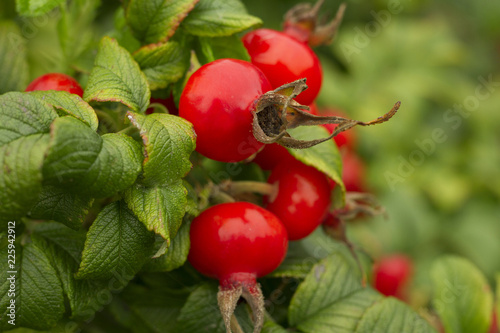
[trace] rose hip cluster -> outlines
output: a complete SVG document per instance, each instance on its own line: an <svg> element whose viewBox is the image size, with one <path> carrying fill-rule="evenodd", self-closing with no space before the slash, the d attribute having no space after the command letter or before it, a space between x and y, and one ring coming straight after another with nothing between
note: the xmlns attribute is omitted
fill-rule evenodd
<svg viewBox="0 0 500 333"><path fill-rule="evenodd" d="M208 208L193 220L190 233L191 245L188 260L199 272L219 280L219 305L228 331L230 331L230 319L239 297L244 297L252 307L256 333L261 330L263 320L263 298L256 280L277 268L285 258L289 241L299 240L311 234L327 218L331 205L331 196L335 183L319 170L296 159L279 141L272 143L264 141L255 134L256 127L268 136L279 136L287 120L293 123L295 114L303 115L313 124L322 124L332 134L339 134L332 138L343 151L351 151L356 139L352 133L334 130L342 123L322 120L343 117L342 113L326 109L318 111L315 101L322 84L322 68L318 58L308 43L314 34L308 33L289 22L284 32L267 29L258 29L243 36L242 40L251 58L251 62L233 59L220 59L204 65L192 74L186 84L179 102L179 115L192 123L197 136L197 151L206 157L222 162L253 162L270 173L266 184L247 182L233 182L226 187L227 193L254 192L263 194L262 207L250 202L235 202L219 204ZM364 191L362 180L362 164L349 152L345 157L344 179L349 190ZM305 77L308 89L298 88Z"/></svg>

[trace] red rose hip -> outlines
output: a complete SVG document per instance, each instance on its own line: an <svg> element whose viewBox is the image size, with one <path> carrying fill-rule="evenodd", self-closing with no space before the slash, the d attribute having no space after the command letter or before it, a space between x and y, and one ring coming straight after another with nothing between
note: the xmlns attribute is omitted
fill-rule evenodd
<svg viewBox="0 0 500 333"><path fill-rule="evenodd" d="M267 198L267 208L279 217L287 229L289 240L297 240L306 237L316 229L321 223L330 205L330 197L331 193L328 179L324 174L313 167L304 164L298 161L289 161L286 163L282 163L272 170L268 183L277 185L277 193Z"/></svg>
<svg viewBox="0 0 500 333"><path fill-rule="evenodd" d="M259 69L250 63L234 59L219 59L201 67L190 77L180 98L179 115L192 123L197 136L197 145L196 150L205 156L218 161L227 162L235 162L242 161L258 151L263 144L254 138L252 130L253 117L252 112L259 97L272 88L267 78Z"/></svg>
<svg viewBox="0 0 500 333"><path fill-rule="evenodd" d="M243 42L250 55L252 63L262 70L269 80L274 89L275 88L302 78L307 78L308 89L294 99L299 103L305 105L311 104L317 96L320 90L322 82L322 69L319 60L314 52L308 45L303 43L284 33L269 29L258 29L248 33L243 38Z"/></svg>
<svg viewBox="0 0 500 333"><path fill-rule="evenodd" d="M257 283L256 278L266 275L278 267L285 257L288 245L287 232L280 220L273 214L263 208L247 202L235 202L216 205L207 209L194 219L191 225L190 236L191 246L188 258L189 262L201 273L218 279L220 283L218 298L221 311L227 328L230 324L230 318L239 297L243 296L252 306L256 330L262 326L264 310L263 296Z"/></svg>
<svg viewBox="0 0 500 333"><path fill-rule="evenodd" d="M44 91L51 90L66 91L73 94L83 97L83 90L77 81L71 77L65 74L59 73L48 73L37 78L31 82L28 86L25 91Z"/></svg>

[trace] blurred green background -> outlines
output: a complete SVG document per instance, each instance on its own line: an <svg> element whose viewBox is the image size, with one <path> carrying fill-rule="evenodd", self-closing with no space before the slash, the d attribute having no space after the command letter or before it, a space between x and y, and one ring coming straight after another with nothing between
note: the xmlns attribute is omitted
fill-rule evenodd
<svg viewBox="0 0 500 333"><path fill-rule="evenodd" d="M389 213L389 219L380 218L350 225L348 230L354 240L375 257L392 252L403 252L414 258L416 265L415 288L425 291L428 285L426 278L430 263L441 253L455 253L469 258L492 280L500 270L500 1L386 1L348 0L344 19L336 39L331 46L317 48L324 71L323 87L317 103L321 106L339 108L352 118L367 121L387 112L397 100L403 102L399 113L388 123L370 128L355 128L358 139L357 151L367 163L367 181ZM249 12L262 18L267 27L280 29L283 15L296 1L245 0ZM334 15L341 1L325 1L322 13ZM433 131L440 133L440 142L433 141ZM492 82L486 88L482 80Z"/></svg>

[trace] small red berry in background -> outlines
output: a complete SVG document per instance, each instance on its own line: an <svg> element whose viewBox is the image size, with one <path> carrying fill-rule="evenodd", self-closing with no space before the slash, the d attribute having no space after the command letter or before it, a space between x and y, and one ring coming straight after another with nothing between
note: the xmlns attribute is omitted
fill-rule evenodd
<svg viewBox="0 0 500 333"><path fill-rule="evenodd" d="M266 208L278 216L285 226L288 232L289 240L299 240L311 234L321 223L329 207L331 202L330 198L331 192L327 176L313 167L306 165L299 161L295 160L280 164L272 170L271 174L268 180L268 184L276 184L277 188L277 193L270 197L266 197L267 203Z"/></svg>
<svg viewBox="0 0 500 333"><path fill-rule="evenodd" d="M73 94L83 97L83 90L77 81L71 77L65 74L59 73L48 73L37 78L31 82L28 86L25 91L27 92L32 91L44 91L51 90L66 91Z"/></svg>
<svg viewBox="0 0 500 333"><path fill-rule="evenodd" d="M243 38L243 42L251 58L251 62L256 66L262 70L271 83L273 89L302 78L306 78L308 88L294 99L299 103L305 105L310 105L316 98L320 90L322 82L322 70L319 60L313 50L306 44L300 42L285 33L269 29L258 29L248 33Z"/></svg>
<svg viewBox="0 0 500 333"><path fill-rule="evenodd" d="M271 84L262 72L255 66L248 62L234 59L220 59L200 67L189 79L181 95L179 107L179 115L192 123L197 136L196 150L206 157L223 162L236 162L244 160L257 152L263 145L254 138L252 130L253 115L252 111L255 106L255 101L266 92L272 90Z"/></svg>
<svg viewBox="0 0 500 333"><path fill-rule="evenodd" d="M366 187L365 174L366 176L365 166L362 160L354 152L350 151L346 151L342 157L342 179L346 188L346 191L355 192L367 192Z"/></svg>
<svg viewBox="0 0 500 333"><path fill-rule="evenodd" d="M387 296L393 296L404 300L406 297L406 289L413 273L413 265L411 259L405 255L401 254L394 254L380 259L374 266L374 287L381 293Z"/></svg>

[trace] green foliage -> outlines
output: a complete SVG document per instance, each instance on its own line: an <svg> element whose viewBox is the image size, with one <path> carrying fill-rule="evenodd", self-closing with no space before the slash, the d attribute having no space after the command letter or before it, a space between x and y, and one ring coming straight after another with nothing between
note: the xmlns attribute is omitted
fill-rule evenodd
<svg viewBox="0 0 500 333"><path fill-rule="evenodd" d="M0 76L2 79L0 82L0 93L5 93L11 91L21 90L25 88L28 83L28 65L26 57L25 39L22 37L20 28L11 21L0 21L0 64L2 64L0 71Z"/></svg>
<svg viewBox="0 0 500 333"><path fill-rule="evenodd" d="M285 10L297 1L282 2L226 0L126 0L119 2L92 0L10 0L0 3L0 287L0 331L8 331L9 277L15 271L16 330L12 332L56 331L74 332L226 332L217 302L216 282L200 275L188 263L191 221L200 211L215 203L212 180L217 183L224 179L263 180L268 175L254 164L243 166L211 161L195 153L196 135L190 123L176 116L158 113L146 115L151 96L178 99L188 78L199 66L221 58L251 59L240 39L243 33L264 23L253 14L272 17L265 25L278 27ZM439 7L425 2L409 5L363 47L359 47L359 28L375 22L373 14L387 9L383 2L362 2L351 8L333 46L317 48L324 70L323 89L317 104L341 107L354 119L372 119L399 98L403 100L401 111L388 124L372 129L359 129L359 152L370 164L368 179L391 215L389 221L349 225L349 232L371 256L394 250L411 252L417 261L412 307L362 285L362 274L345 244L331 239L321 228L303 240L290 243L286 258L278 269L259 280L267 302L263 333L304 332L435 332L426 319L436 317L447 333L488 331L493 311L500 317L500 305L495 304L489 282L498 270L498 229L499 164L498 145L479 143L498 140L498 66L491 70L493 43L484 38L499 30L493 5L463 4L464 9L480 16L457 20L458 26L444 15L426 17L426 9ZM331 140L309 149L288 151L297 159L320 170L338 184L333 194L337 205L345 201L341 152ZM85 89L84 98L61 91L22 92L33 77L54 70L75 76ZM443 129L446 138L425 155L424 162L402 177L398 163L433 136L434 129ZM465 104L464 98L476 94L480 82L488 97L480 100L480 108L451 122L444 115L455 104ZM253 332L252 310L241 302L234 313L242 333ZM295 139L310 140L329 135L320 125L291 130ZM356 248L363 268L371 275L371 258ZM463 254L471 260L451 255L431 260L442 252ZM15 266L8 268L9 251L15 248ZM443 1L442 8L458 8L450 1ZM6 222L16 220L14 236ZM335 10L336 4L326 3L327 12ZM396 175L395 182L387 179L388 171ZM481 37L470 26L477 23ZM497 276L496 299L500 295Z"/></svg>
<svg viewBox="0 0 500 333"><path fill-rule="evenodd" d="M256 26L262 24L262 21L258 18L247 14L245 7L239 0L200 0L194 9L182 23L181 27L191 34L198 36L211 37L216 37L229 36L234 34Z"/></svg>
<svg viewBox="0 0 500 333"><path fill-rule="evenodd" d="M127 22L136 38L140 40L144 45L167 41L175 32L180 23L193 8L197 4L199 0L183 0L179 1L171 0L129 0L126 6L126 16Z"/></svg>
<svg viewBox="0 0 500 333"><path fill-rule="evenodd" d="M65 1L63 0L40 0L36 1L30 0L16 0L16 6L17 10L21 15L28 16L36 16L45 14L52 10Z"/></svg>
<svg viewBox="0 0 500 333"><path fill-rule="evenodd" d="M132 57L126 50L119 46L117 42L110 38L106 37L101 40L93 69L89 77L87 86L84 95L84 99L88 102L119 102L137 112L144 112L149 104L150 92L145 75L140 70L139 66Z"/></svg>
<svg viewBox="0 0 500 333"><path fill-rule="evenodd" d="M471 332L486 331L490 326L493 309L493 296L487 281L481 272L471 263L465 259L454 256L446 256L436 260L433 265L431 273L434 290L433 300L433 304L441 319L446 330L450 332Z"/></svg>

